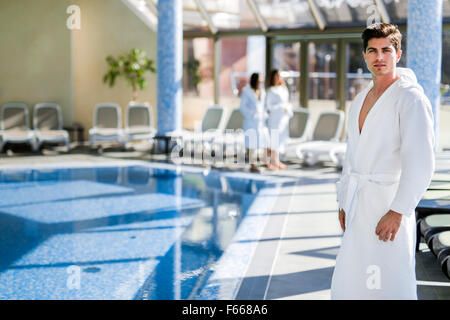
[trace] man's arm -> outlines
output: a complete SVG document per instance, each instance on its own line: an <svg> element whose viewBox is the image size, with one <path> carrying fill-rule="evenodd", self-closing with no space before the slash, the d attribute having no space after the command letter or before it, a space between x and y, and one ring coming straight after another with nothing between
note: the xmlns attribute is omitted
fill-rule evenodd
<svg viewBox="0 0 450 320"><path fill-rule="evenodd" d="M343 232L345 232L346 227L345 224L345 211L342 209L340 209L339 212L339 221Z"/></svg>
<svg viewBox="0 0 450 320"><path fill-rule="evenodd" d="M380 219L375 231L381 241L386 241L390 240L393 241L400 226L403 215L408 216L413 214L418 203L429 185L434 169L434 140L433 117L430 103L424 94L419 92L417 88L405 95L405 97L399 102L403 105L399 105L401 146L401 160L402 170L398 189L393 201L389 212Z"/></svg>
<svg viewBox="0 0 450 320"><path fill-rule="evenodd" d="M403 215L400 213L391 210L381 218L376 228L376 233L381 241L385 242L389 240L394 241L397 233L400 227Z"/></svg>

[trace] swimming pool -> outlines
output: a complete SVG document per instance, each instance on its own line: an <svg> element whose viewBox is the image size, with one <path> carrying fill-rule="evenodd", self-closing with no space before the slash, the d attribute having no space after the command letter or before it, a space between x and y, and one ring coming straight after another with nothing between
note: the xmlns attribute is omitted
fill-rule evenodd
<svg viewBox="0 0 450 320"><path fill-rule="evenodd" d="M56 168L42 166L34 168L10 168L0 170L0 299L234 299L257 240L262 231L283 180L239 173L225 173L212 170L143 163L131 163L124 165L114 165Z"/></svg>

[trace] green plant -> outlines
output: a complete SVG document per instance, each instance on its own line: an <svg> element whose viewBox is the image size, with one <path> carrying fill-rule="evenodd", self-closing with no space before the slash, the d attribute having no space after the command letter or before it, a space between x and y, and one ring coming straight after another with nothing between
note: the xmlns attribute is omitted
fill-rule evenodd
<svg viewBox="0 0 450 320"><path fill-rule="evenodd" d="M109 68L108 72L104 75L103 82L109 84L109 87L113 87L117 77L123 76L132 87L133 93L133 101L137 100L137 95L138 89L142 90L146 88L147 84L145 77L147 71L155 73L154 61L147 58L146 56L146 52L140 49L134 48L126 55L122 55L117 59L110 55L106 58Z"/></svg>
<svg viewBox="0 0 450 320"><path fill-rule="evenodd" d="M193 85L196 88L199 82L200 83L201 82L201 78L198 71L201 62L193 57L190 57L188 61L184 63L184 67L186 68L188 76L190 79L189 83Z"/></svg>

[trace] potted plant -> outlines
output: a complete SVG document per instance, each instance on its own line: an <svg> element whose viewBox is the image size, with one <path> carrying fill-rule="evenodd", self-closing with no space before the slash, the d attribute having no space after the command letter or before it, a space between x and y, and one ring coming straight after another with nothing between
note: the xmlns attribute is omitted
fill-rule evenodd
<svg viewBox="0 0 450 320"><path fill-rule="evenodd" d="M104 75L103 82L109 84L109 87L113 87L117 77L123 76L132 88L132 102L136 102L138 98L138 89L142 90L146 88L147 84L145 77L148 71L155 73L154 61L146 57L146 52L140 49L134 48L126 55L122 55L117 59L111 56L111 55L106 58L109 68L108 72Z"/></svg>
<svg viewBox="0 0 450 320"><path fill-rule="evenodd" d="M195 57L190 57L188 61L183 65L186 69L189 80L188 82L190 87L192 88L192 86L197 93L198 93L197 85L201 82L201 78L199 72L200 61L194 58Z"/></svg>

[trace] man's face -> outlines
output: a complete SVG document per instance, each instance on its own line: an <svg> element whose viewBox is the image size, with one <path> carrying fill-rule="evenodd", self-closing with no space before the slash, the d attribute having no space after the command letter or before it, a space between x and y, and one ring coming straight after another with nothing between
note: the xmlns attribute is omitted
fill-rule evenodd
<svg viewBox="0 0 450 320"><path fill-rule="evenodd" d="M368 41L368 45L366 50L363 54L367 66L369 70L372 74L376 76L380 76L388 74L394 72L397 63L401 57L402 51L400 50L397 52L392 44L388 38L373 38Z"/></svg>

